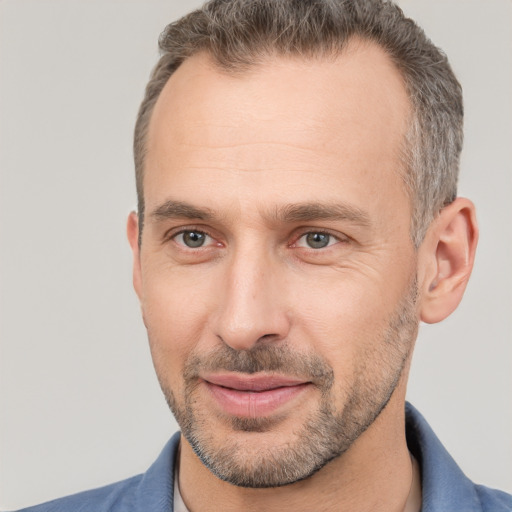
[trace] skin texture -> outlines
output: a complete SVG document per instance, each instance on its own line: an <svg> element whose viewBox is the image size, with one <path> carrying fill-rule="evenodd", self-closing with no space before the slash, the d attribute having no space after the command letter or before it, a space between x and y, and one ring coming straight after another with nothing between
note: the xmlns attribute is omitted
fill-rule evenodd
<svg viewBox="0 0 512 512"><path fill-rule="evenodd" d="M204 54L191 57L172 75L156 105L150 126L144 183L146 216L140 249L136 214L129 216L128 234L134 253L134 284L141 306L159 382L183 431L179 485L189 510L235 510L404 510L413 474L404 434L404 405L407 374L419 320L440 321L459 303L472 265L476 241L474 207L468 200L458 199L436 218L419 250L414 249L409 233L411 208L401 177L400 150L409 114L409 103L401 76L380 47L355 41L340 57L322 60L303 60L269 57L265 64L235 77L222 72ZM272 380L295 379L301 385L274 407L266 408L251 391L238 391L235 412L220 396L225 388L210 381L240 378L237 388L253 385L252 376L262 379L256 385L272 389Z"/></svg>

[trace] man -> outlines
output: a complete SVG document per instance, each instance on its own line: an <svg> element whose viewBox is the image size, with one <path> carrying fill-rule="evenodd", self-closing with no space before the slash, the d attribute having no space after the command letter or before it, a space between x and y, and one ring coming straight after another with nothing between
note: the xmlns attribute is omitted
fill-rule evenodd
<svg viewBox="0 0 512 512"><path fill-rule="evenodd" d="M50 503L32 510L349 510L354 511L511 510L512 497L472 484L456 466L417 411L404 403L407 378L419 321L440 322L459 304L472 268L477 240L474 206L468 199L456 198L458 163L462 142L462 105L460 88L445 58L393 4L376 1L215 1L168 27L161 40L162 56L148 85L135 130L135 158L139 205L128 221L128 235L134 255L134 286L140 300L156 372L166 398L181 428L146 474L117 484Z"/></svg>

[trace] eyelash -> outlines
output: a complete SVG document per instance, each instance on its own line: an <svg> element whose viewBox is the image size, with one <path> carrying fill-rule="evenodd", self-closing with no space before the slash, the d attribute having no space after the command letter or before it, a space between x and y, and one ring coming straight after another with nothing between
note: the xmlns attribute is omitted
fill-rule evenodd
<svg viewBox="0 0 512 512"><path fill-rule="evenodd" d="M173 231L171 230L165 233L164 238L164 243L172 240L176 241L179 236L188 233L194 233L208 237L215 241L215 236L214 236L203 229L199 229L194 227L185 227L187 228L182 228L178 231ZM189 247L183 244L176 242L179 246L185 249L195 250L196 248L192 247ZM203 244L197 248L205 248Z"/></svg>
<svg viewBox="0 0 512 512"><path fill-rule="evenodd" d="M330 247L336 243L345 242L348 240L345 238L343 238L339 235L336 235L328 231L324 230L318 230L310 229L310 230L302 232L301 233L290 246L292 247L297 246L300 240L310 235L319 235L326 236L330 238L327 245L323 247L316 248L310 247L300 247L310 251L317 252L322 249L326 249ZM335 243L330 243L333 241L331 239L335 239Z"/></svg>
<svg viewBox="0 0 512 512"><path fill-rule="evenodd" d="M329 237L329 240L326 246L316 248L303 246L300 248L313 252L318 252L322 249L326 249L337 243L345 243L349 241L348 237L335 234L326 230L320 230L310 229L305 231L300 231L300 235L293 237L293 242L288 245L288 247L301 247L297 245L300 240L310 235L321 235ZM182 249L187 250L206 249L211 245L200 245L196 247L187 246L185 243L180 243L175 240L180 236L189 233L194 233L208 237L215 241L215 236L203 229L192 227L181 228L179 231L173 232L167 232L164 236L164 243L170 240L174 240ZM331 243L331 239L335 239L335 243ZM221 246L221 242L217 242L217 246Z"/></svg>

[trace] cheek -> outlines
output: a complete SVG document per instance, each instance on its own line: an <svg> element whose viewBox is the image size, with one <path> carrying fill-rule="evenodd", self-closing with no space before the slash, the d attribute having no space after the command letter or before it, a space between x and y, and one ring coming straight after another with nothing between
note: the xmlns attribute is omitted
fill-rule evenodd
<svg viewBox="0 0 512 512"><path fill-rule="evenodd" d="M185 361L201 340L207 327L209 304L207 290L200 286L200 282L190 277L183 277L172 272L157 272L144 276L143 287L142 309L154 364L160 377L164 375L174 378L181 374Z"/></svg>
<svg viewBox="0 0 512 512"><path fill-rule="evenodd" d="M334 335L339 342L348 341L357 337L366 338L376 327L382 325L382 319L388 315L388 305L392 302L390 297L385 297L380 287L374 283L370 284L342 278L338 281L331 279L327 286L319 287L303 295L293 308L297 312L296 319L298 323L303 323L306 329L310 329L318 334L318 343L332 344Z"/></svg>
<svg viewBox="0 0 512 512"><path fill-rule="evenodd" d="M321 287L310 293L294 308L298 313L295 318L295 328L310 349L322 356L333 369L338 381L347 383L353 379L361 360L367 358L378 351L380 343L385 334L389 320L394 311L393 307L399 299L397 294L384 294L383 287L377 283L354 279L340 279L339 283L332 280L328 286Z"/></svg>

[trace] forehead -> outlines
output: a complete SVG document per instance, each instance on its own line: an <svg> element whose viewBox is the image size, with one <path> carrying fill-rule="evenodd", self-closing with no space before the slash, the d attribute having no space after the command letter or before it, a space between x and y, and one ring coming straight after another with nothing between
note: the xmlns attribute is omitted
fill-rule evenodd
<svg viewBox="0 0 512 512"><path fill-rule="evenodd" d="M170 78L157 101L149 127L144 183L146 204L162 202L171 189L176 194L193 186L205 193L220 189L227 182L243 196L244 190L256 202L258 189L264 191L268 200L267 186L287 194L295 193L298 200L307 201L311 192L321 183L330 190L334 184L352 192L358 189L358 194L379 194L382 190L382 180L395 187L400 183L401 150L410 110L409 101L401 74L383 50L376 45L354 40L340 55L327 58L298 58L270 56L243 73L228 73L218 68L207 54L195 55L184 62Z"/></svg>

